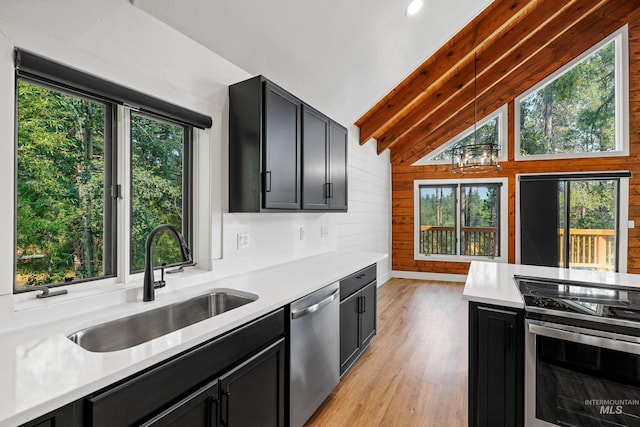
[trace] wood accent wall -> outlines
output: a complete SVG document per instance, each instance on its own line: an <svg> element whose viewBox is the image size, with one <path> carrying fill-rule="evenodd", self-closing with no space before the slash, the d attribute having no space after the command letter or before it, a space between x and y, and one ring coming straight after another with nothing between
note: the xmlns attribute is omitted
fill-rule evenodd
<svg viewBox="0 0 640 427"><path fill-rule="evenodd" d="M510 65L518 68L517 73L511 73L508 80L503 80L499 72L488 73L478 79L478 86L491 87L478 97L478 118L484 117L504 104L508 104L508 161L502 163L502 171L484 175L488 177L505 177L509 178L508 193L508 262L515 263L515 250L516 174L523 173L604 171L613 170L629 170L634 176L630 179L629 200L629 220L636 220L637 228L629 230L628 273L640 273L640 0L626 0L622 2L613 0L604 2L590 1L592 5L598 5L597 10L584 17L559 37L543 46L534 55L526 54L510 56L511 62L520 57L527 58L525 65L517 62ZM608 157L570 160L514 161L514 130L513 115L515 98L625 24L629 24L629 139L630 155L626 157ZM431 262L414 260L414 204L413 181L420 179L453 179L449 165L427 166L410 166L414 162L473 124L472 108L468 106L449 117L426 137L407 140L391 147L392 177L392 270L439 273L466 274L470 264L459 262ZM534 49L539 40L527 45L526 49ZM492 84L490 80L498 80L500 84ZM576 4L585 2L568 2Z"/></svg>

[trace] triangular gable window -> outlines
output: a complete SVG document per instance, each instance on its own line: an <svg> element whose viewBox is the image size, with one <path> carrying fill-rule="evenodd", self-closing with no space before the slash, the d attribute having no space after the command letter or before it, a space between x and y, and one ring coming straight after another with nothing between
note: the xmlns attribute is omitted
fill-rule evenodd
<svg viewBox="0 0 640 427"><path fill-rule="evenodd" d="M507 144L505 143L507 131L507 107L506 105L477 123L476 126L471 126L438 148L414 163L413 166L424 165L430 165L451 163L452 159L451 149L455 143L474 143L474 130L477 130L477 141L479 142L492 140L497 142L500 147L498 161L507 161Z"/></svg>
<svg viewBox="0 0 640 427"><path fill-rule="evenodd" d="M625 26L519 97L515 101L515 160L541 160L553 158L578 158L628 155L628 34Z"/></svg>

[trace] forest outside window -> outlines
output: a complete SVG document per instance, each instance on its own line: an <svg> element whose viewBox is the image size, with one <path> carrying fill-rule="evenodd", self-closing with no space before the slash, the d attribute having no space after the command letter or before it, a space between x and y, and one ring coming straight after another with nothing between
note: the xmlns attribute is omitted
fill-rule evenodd
<svg viewBox="0 0 640 427"><path fill-rule="evenodd" d="M165 121L149 115L131 112L131 256L131 272L138 272L144 270L146 238L156 225L163 224L171 224L180 230L191 247L190 219L191 159L191 127L184 125ZM154 240L154 265L181 263L180 249L176 239L168 233L163 232Z"/></svg>
<svg viewBox="0 0 640 427"><path fill-rule="evenodd" d="M16 88L15 255L14 294L28 291L39 285L56 286L89 282L110 285L138 279L130 274L142 271L145 262L146 238L158 224L171 224L181 230L188 245L193 249L194 198L192 194L194 175L193 168L195 129L208 129L212 122L210 117L181 107L21 50L15 49ZM175 264L181 260L176 242L161 233L154 241L154 266ZM129 176L130 182L118 182ZM194 250L195 260L201 251Z"/></svg>
<svg viewBox="0 0 640 427"><path fill-rule="evenodd" d="M503 231L506 226L506 214L503 200L506 200L506 179L501 178L494 180L480 180L472 179L456 181L415 181L416 208L415 251L415 259L446 260L488 258L501 260L505 258L506 244Z"/></svg>
<svg viewBox="0 0 640 427"><path fill-rule="evenodd" d="M110 195L113 172L112 149L113 104L19 78L17 85L17 154L16 265L15 292L21 292L34 285L53 285L109 277L115 273L115 257L112 251L115 231L115 215Z"/></svg>
<svg viewBox="0 0 640 427"><path fill-rule="evenodd" d="M505 105L480 121L475 125L468 128L432 152L428 154L413 164L415 166L420 165L451 164L452 160L452 155L451 150L455 144L460 144L465 145L473 142L474 138L479 142L486 142L488 141L497 142L499 146L498 155L498 161L507 161L507 144L505 144L507 131L507 106Z"/></svg>
<svg viewBox="0 0 640 427"><path fill-rule="evenodd" d="M551 158L570 158L615 155L628 155L628 65L627 31L624 27L531 90L516 99L516 145L515 160L533 160Z"/></svg>

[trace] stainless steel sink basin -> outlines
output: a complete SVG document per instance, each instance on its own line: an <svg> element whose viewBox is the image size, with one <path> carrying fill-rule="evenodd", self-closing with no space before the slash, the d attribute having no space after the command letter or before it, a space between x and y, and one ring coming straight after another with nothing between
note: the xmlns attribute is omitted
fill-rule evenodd
<svg viewBox="0 0 640 427"><path fill-rule="evenodd" d="M82 329L67 336L72 341L88 351L97 352L109 352L129 348L201 321L257 300L257 295L231 290L219 289L191 299L137 314Z"/></svg>

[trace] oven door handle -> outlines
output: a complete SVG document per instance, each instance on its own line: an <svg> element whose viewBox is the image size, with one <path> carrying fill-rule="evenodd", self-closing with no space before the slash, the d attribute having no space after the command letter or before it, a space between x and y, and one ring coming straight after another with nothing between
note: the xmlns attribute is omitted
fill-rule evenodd
<svg viewBox="0 0 640 427"><path fill-rule="evenodd" d="M572 331L530 323L529 322L528 327L529 332L534 334L557 339L569 341L582 344L640 355L640 344L635 343L614 338L615 337L624 337L621 335L598 331L599 336L591 335L581 332ZM611 338L605 337L610 336Z"/></svg>

